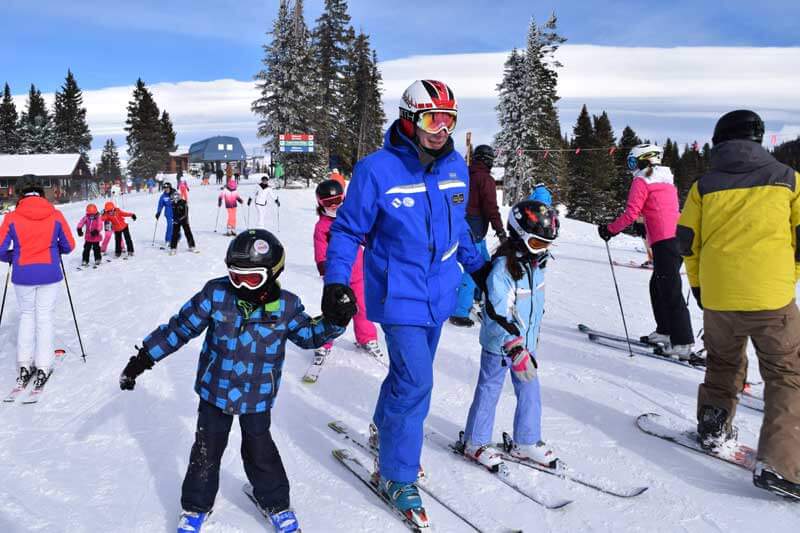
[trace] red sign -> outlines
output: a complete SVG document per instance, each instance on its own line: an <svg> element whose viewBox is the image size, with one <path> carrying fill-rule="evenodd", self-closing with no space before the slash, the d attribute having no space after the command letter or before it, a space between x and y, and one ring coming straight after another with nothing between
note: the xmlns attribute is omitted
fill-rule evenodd
<svg viewBox="0 0 800 533"><path fill-rule="evenodd" d="M314 135L312 134L279 134L279 141L314 141Z"/></svg>

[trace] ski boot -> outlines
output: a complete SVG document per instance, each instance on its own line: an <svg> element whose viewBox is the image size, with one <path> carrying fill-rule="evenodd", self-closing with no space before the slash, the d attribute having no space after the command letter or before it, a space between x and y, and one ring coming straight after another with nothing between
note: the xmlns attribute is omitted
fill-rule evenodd
<svg viewBox="0 0 800 533"><path fill-rule="evenodd" d="M646 343L655 346L669 346L670 342L670 338L669 335L660 334L656 331L654 331L648 335L640 337L640 342Z"/></svg>
<svg viewBox="0 0 800 533"><path fill-rule="evenodd" d="M314 350L314 359L313 364L318 365L324 364L324 359L331 355L332 348L327 348L323 346Z"/></svg>
<svg viewBox="0 0 800 533"><path fill-rule="evenodd" d="M760 461L756 465L753 475L753 482L755 486L759 487L779 496L796 501L800 501L800 484L793 483L785 479L768 465Z"/></svg>
<svg viewBox="0 0 800 533"><path fill-rule="evenodd" d="M738 431L736 427L732 426L728 419L729 415L728 411L723 408L708 405L704 405L700 410L697 428L698 441L701 447L705 450L714 450L723 446L726 442L734 440L735 441L738 435Z"/></svg>
<svg viewBox="0 0 800 533"><path fill-rule="evenodd" d="M206 512L192 512L183 510L180 515L177 529L177 533L200 533L202 525L205 522L212 511Z"/></svg>
<svg viewBox="0 0 800 533"><path fill-rule="evenodd" d="M127 258L129 259L134 257L134 252L130 251L128 252L127 253Z"/></svg>
<svg viewBox="0 0 800 533"><path fill-rule="evenodd" d="M552 449L542 441L536 442L538 443L526 445L514 442L509 454L516 458L538 463L549 468L555 468L558 463L558 458Z"/></svg>
<svg viewBox="0 0 800 533"><path fill-rule="evenodd" d="M285 510L273 513L269 512L267 513L276 533L299 533L300 531L299 524L295 514L292 509L285 509Z"/></svg>
<svg viewBox="0 0 800 533"><path fill-rule="evenodd" d="M170 248L169 253L170 256L175 256L177 254L177 250L174 248Z"/></svg>
<svg viewBox="0 0 800 533"><path fill-rule="evenodd" d="M25 388L29 383L33 377L36 371L34 367L21 366L19 369L19 375L16 380L17 386L21 388Z"/></svg>
<svg viewBox="0 0 800 533"><path fill-rule="evenodd" d="M693 345L691 344L672 345L668 343L658 354L669 357L676 358L681 361L691 361L693 353Z"/></svg>
<svg viewBox="0 0 800 533"><path fill-rule="evenodd" d="M357 347L366 351L372 356L378 359L383 359L383 354L377 341L378 340L371 340L363 344L356 343Z"/></svg>
<svg viewBox="0 0 800 533"><path fill-rule="evenodd" d="M201 253L194 247L189 247L189 249L188 249L190 253Z"/></svg>
<svg viewBox="0 0 800 533"><path fill-rule="evenodd" d="M99 267L102 263L102 261L100 258L99 260L95 260L94 264L94 268L95 268Z"/></svg>
<svg viewBox="0 0 800 533"><path fill-rule="evenodd" d="M89 266L89 262L87 261L82 261L81 266L83 268L85 268Z"/></svg>
<svg viewBox="0 0 800 533"><path fill-rule="evenodd" d="M44 369L37 369L36 374L34 380L34 390L39 390L43 388L52 373L52 369L46 372Z"/></svg>
<svg viewBox="0 0 800 533"><path fill-rule="evenodd" d="M491 445L476 446L469 443L465 443L463 453L465 457L485 467L490 471L495 473L505 471L506 467L501 454L496 451Z"/></svg>
<svg viewBox="0 0 800 533"><path fill-rule="evenodd" d="M455 326L468 328L474 326L474 322L471 318L465 317L451 316L448 321Z"/></svg>
<svg viewBox="0 0 800 533"><path fill-rule="evenodd" d="M385 479L376 472L375 475L378 476L376 484L379 492L387 499L390 504L396 508L411 522L419 528L428 528L430 524L419 493L418 489L414 483L397 482Z"/></svg>

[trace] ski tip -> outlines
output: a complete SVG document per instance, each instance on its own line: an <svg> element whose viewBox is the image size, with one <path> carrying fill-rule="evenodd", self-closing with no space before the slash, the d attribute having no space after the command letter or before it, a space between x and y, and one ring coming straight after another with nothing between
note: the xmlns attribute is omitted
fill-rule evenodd
<svg viewBox="0 0 800 533"><path fill-rule="evenodd" d="M577 328L582 332L584 332L590 329L588 325L578 323Z"/></svg>
<svg viewBox="0 0 800 533"><path fill-rule="evenodd" d="M337 432L338 433L345 433L344 426L344 425L341 421L335 420L336 421L332 421L327 424L329 428Z"/></svg>
<svg viewBox="0 0 800 533"><path fill-rule="evenodd" d="M549 502L543 505L547 510L557 510L562 509L574 502L571 500L560 500L555 502Z"/></svg>

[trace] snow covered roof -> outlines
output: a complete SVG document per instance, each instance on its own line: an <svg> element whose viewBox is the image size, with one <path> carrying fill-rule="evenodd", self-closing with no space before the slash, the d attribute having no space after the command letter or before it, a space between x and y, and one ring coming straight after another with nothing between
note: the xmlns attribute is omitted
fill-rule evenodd
<svg viewBox="0 0 800 533"><path fill-rule="evenodd" d="M0 177L20 177L29 174L40 176L68 176L74 172L80 161L80 154L38 154L16 155L0 155Z"/></svg>

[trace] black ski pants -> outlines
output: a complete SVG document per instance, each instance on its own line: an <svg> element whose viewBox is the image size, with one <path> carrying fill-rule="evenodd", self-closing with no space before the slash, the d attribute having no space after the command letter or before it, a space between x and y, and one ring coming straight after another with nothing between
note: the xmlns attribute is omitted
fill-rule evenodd
<svg viewBox="0 0 800 533"><path fill-rule="evenodd" d="M682 283L680 273L682 258L679 252L677 238L672 238L656 242L652 246L654 271L649 286L652 307L657 326L658 333L670 336L670 340L673 345L694 343L693 332L688 309L682 290Z"/></svg>
<svg viewBox="0 0 800 533"><path fill-rule="evenodd" d="M126 226L123 230L114 232L115 244L115 256L120 257L122 252L121 251L122 240L124 236L126 246L126 250L129 255L134 253L134 247L132 239L130 235L129 227Z"/></svg>
<svg viewBox="0 0 800 533"><path fill-rule="evenodd" d="M175 249L180 238L182 228L185 234L188 245L191 249L195 247L195 243L192 232L187 219L179 222L178 220L173 221L172 235L170 242L170 248Z"/></svg>
<svg viewBox="0 0 800 533"><path fill-rule="evenodd" d="M90 256L90 252L94 251L93 252L95 262L101 262L101 248L99 242L88 242L88 241L84 243L82 258L83 263L88 263Z"/></svg>
<svg viewBox="0 0 800 533"><path fill-rule="evenodd" d="M207 512L212 510L219 485L219 473L222 456L227 444L234 417L209 402L199 400L197 429L186 475L182 487L181 505L184 510L196 512ZM255 498L263 508L275 512L289 508L289 482L280 456L269 430L271 419L270 411L259 413L238 415L242 436L241 455L246 475L253 488Z"/></svg>

